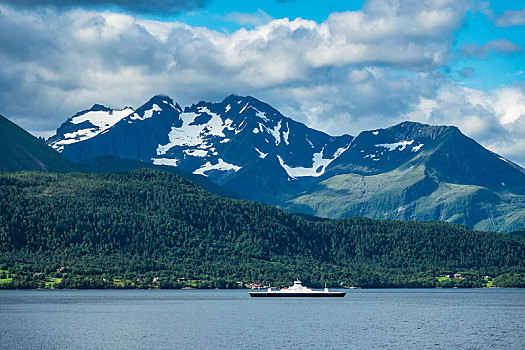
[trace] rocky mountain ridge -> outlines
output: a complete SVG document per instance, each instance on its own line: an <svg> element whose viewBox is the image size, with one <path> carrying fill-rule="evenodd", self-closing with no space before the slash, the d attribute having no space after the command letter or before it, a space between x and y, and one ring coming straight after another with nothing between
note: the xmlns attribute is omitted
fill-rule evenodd
<svg viewBox="0 0 525 350"><path fill-rule="evenodd" d="M169 97L158 95L124 117L124 110L112 110L98 105L67 120L47 142L67 157L77 162L106 155L177 167L190 173L203 175L226 189L237 193L243 198L261 201L293 211L333 218L363 216L384 219L423 220L440 220L464 224L473 228L510 231L522 229L525 225L525 169L487 150L453 126L434 126L408 121L385 129L364 131L355 137L349 135L331 136L286 117L269 105L254 98L232 95L217 103L201 101L183 109Z"/></svg>

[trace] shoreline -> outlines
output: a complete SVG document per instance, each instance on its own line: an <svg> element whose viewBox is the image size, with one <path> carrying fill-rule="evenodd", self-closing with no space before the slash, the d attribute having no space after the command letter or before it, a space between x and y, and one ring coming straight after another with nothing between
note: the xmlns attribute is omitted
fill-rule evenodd
<svg viewBox="0 0 525 350"><path fill-rule="evenodd" d="M266 290L264 289L236 288L188 288L183 288L1 288L0 291L69 291L83 291L87 290L98 291L112 290L127 291L135 290L140 291L152 290L161 291L177 290L184 291L237 291L235 290L250 291ZM456 289L463 290L485 290L508 289L525 289L525 287L452 287L448 288L438 287L360 287L358 288L333 288L334 291L343 291L374 290L452 290Z"/></svg>

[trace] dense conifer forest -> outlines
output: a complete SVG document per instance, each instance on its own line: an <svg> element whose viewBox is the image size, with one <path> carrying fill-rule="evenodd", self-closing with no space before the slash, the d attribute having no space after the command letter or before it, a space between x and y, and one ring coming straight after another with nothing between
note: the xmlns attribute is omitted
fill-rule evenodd
<svg viewBox="0 0 525 350"><path fill-rule="evenodd" d="M125 173L101 174L59 174L35 172L0 173L0 288L179 288L187 286L202 288L236 288L251 283L281 285L300 277L307 285L318 287L325 283L332 287L480 287L484 286L525 287L525 238L519 235L473 231L462 226L435 222L380 221L363 218L328 220L293 214L256 202L220 197L210 193L176 175L161 171L144 169Z"/></svg>

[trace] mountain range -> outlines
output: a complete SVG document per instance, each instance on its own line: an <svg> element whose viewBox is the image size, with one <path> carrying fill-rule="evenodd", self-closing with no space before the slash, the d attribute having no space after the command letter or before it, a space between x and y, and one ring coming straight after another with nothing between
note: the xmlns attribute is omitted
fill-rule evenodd
<svg viewBox="0 0 525 350"><path fill-rule="evenodd" d="M226 190L239 194L242 198L260 201L295 212L330 218L361 216L392 220L447 221L482 230L517 231L525 228L525 169L486 149L453 126L434 126L411 122L406 122L384 129L364 131L355 137L348 135L332 136L286 117L269 105L254 98L232 95L217 103L202 101L184 108L167 96L157 95L138 108L112 109L98 104L67 119L46 142L72 161L94 163L104 155L140 161L156 165L171 166L196 175L203 175Z"/></svg>

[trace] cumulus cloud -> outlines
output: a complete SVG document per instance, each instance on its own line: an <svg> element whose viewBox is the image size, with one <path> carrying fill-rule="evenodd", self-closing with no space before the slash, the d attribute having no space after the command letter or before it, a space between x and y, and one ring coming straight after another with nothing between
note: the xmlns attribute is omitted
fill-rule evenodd
<svg viewBox="0 0 525 350"><path fill-rule="evenodd" d="M482 45L472 44L467 44L463 45L460 49L461 53L466 56L472 56L480 58L485 58L491 54L496 53L500 55L506 55L508 56L523 51L523 48L513 43L507 39L494 39Z"/></svg>
<svg viewBox="0 0 525 350"><path fill-rule="evenodd" d="M38 8L49 8L61 10L69 10L75 8L86 8L90 9L111 8L118 8L127 11L138 13L144 13L149 14L154 13L171 14L203 7L210 1L208 0L157 0L153 3L148 0L1 0L2 3L18 8L27 8L31 9Z"/></svg>
<svg viewBox="0 0 525 350"><path fill-rule="evenodd" d="M502 14L494 18L494 24L498 27L502 27L521 26L525 25L525 7L521 10L510 10L506 11Z"/></svg>
<svg viewBox="0 0 525 350"><path fill-rule="evenodd" d="M525 88L521 86L506 87L488 91L482 91L459 86L450 83L441 86L432 98L420 98L419 103L408 116L410 120L438 124L456 125L467 135L473 138L489 149L510 159L522 165L525 165L525 140L523 136L525 132Z"/></svg>
<svg viewBox="0 0 525 350"><path fill-rule="evenodd" d="M515 111L496 106L504 97L489 96L490 105L468 102L475 91L461 90L439 70L452 58L453 33L462 26L471 1L466 0L368 0L362 11L334 13L321 23L302 19L274 19L250 29L241 29L232 33L224 33L175 22L166 23L136 18L123 14L82 10L34 12L0 6L0 33L7 34L0 37L0 113L9 117L26 129L40 132L54 129L69 116L98 102L112 107L137 106L156 93L167 93L183 106L202 99L216 101L232 93L255 96L271 104L290 117L332 134L349 133L355 135L362 130L389 126L408 118L435 124L458 124L473 136L509 156L516 154L509 148L517 134L512 127L523 124L522 104L518 104ZM503 94L512 101L520 101L524 89L517 88L517 95ZM506 136L504 141L496 143L498 132ZM513 120L503 125L500 120Z"/></svg>

